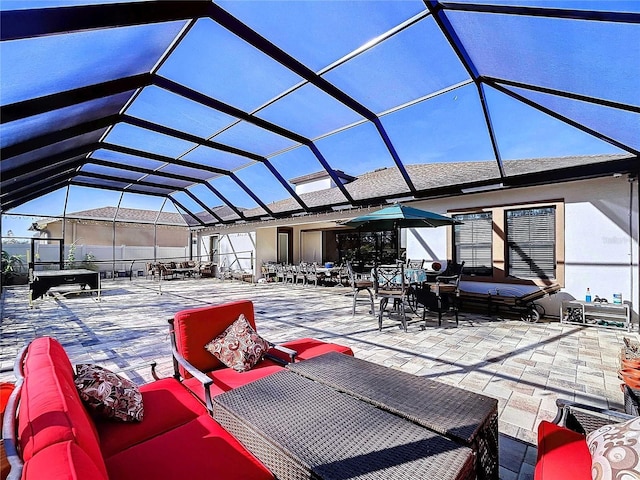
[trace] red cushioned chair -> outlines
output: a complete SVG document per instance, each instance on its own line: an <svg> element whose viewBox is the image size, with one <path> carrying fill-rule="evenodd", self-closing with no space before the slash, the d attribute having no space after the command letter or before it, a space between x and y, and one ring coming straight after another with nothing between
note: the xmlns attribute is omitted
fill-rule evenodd
<svg viewBox="0 0 640 480"><path fill-rule="evenodd" d="M212 410L211 395L238 387L281 370L289 362L311 358L330 351L336 351L353 356L352 350L348 347L311 338L305 338L294 340L278 345L270 344L273 348L250 371L239 372L227 367L205 349L205 345L220 334L242 314L256 331L253 303L247 299L228 303L180 311L169 321L174 361L175 378L180 380Z"/></svg>
<svg viewBox="0 0 640 480"><path fill-rule="evenodd" d="M587 434L605 425L629 420L635 417L623 413L557 399L558 412L553 422L541 421L538 430L538 452L534 480L590 480L592 462L586 439Z"/></svg>

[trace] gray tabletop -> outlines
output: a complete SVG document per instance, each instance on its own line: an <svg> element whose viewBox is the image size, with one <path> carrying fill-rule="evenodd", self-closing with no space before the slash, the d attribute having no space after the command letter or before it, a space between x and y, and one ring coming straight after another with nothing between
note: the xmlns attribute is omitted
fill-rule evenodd
<svg viewBox="0 0 640 480"><path fill-rule="evenodd" d="M470 446L477 452L479 477L489 479L497 479L499 471L498 453L497 400L490 397L472 392L423 377L410 374L336 352L326 354L286 366L290 371L327 385L339 391L345 392L382 409L408 419L464 445Z"/></svg>
<svg viewBox="0 0 640 480"><path fill-rule="evenodd" d="M473 453L469 448L455 443L436 433L323 384L288 371L282 371L220 395L214 398L214 417L235 436L280 479L319 478L327 480L334 479L438 479L442 480L475 478Z"/></svg>

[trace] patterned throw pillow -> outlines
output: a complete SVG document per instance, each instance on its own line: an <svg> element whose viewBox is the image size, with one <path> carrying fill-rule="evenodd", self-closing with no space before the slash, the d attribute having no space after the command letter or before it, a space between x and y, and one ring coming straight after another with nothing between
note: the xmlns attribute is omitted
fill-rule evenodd
<svg viewBox="0 0 640 480"><path fill-rule="evenodd" d="M239 372L249 371L258 362L269 348L269 343L257 334L257 333L251 326L242 313L237 320L226 328L226 330L206 345L205 348L225 365Z"/></svg>
<svg viewBox="0 0 640 480"><path fill-rule="evenodd" d="M611 480L615 479L634 480L640 480L640 416L626 422L604 426L587 435L587 442L592 459L592 480Z"/></svg>
<svg viewBox="0 0 640 480"><path fill-rule="evenodd" d="M142 398L139 388L133 382L97 365L87 364L76 364L77 374L75 378L75 383L81 398L90 409L102 417L114 419L125 422L142 421L144 412Z"/></svg>

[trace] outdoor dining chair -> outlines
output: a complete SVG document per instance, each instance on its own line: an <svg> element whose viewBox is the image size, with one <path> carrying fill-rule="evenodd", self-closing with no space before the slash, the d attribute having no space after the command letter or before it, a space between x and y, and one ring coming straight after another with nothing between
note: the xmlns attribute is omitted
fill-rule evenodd
<svg viewBox="0 0 640 480"><path fill-rule="evenodd" d="M311 264L307 264L305 277L306 281L305 283L308 285L312 283L317 287L319 281L322 281L325 277L325 273L317 271L317 267L315 263Z"/></svg>
<svg viewBox="0 0 640 480"><path fill-rule="evenodd" d="M378 316L379 330L382 330L383 317L391 299L392 310L399 310L401 325L405 332L407 331L406 307L411 308L408 304L408 283L405 276L403 263L398 263L395 265L385 265L374 267L374 280L376 283L376 295L380 300ZM391 317L391 311L387 311L387 316Z"/></svg>
<svg viewBox="0 0 640 480"><path fill-rule="evenodd" d="M417 302L423 304L424 308L422 317L423 323L423 329L426 328L426 314L427 310L437 311L438 315L438 326L442 325L442 314L452 308L456 322L456 327L459 323L458 315L460 299L460 281L462 274L463 267L465 262L458 264L453 262L449 262L446 270L443 275L436 276L435 291L431 291L430 287L424 290L422 296L418 295Z"/></svg>
<svg viewBox="0 0 640 480"><path fill-rule="evenodd" d="M350 262L347 260L346 265L350 287L351 286L353 294L352 316L355 316L357 298L360 292L365 291L368 293L370 301L370 309L369 313L375 315L374 294L372 290L374 287L374 282L371 280L356 278L356 275Z"/></svg>

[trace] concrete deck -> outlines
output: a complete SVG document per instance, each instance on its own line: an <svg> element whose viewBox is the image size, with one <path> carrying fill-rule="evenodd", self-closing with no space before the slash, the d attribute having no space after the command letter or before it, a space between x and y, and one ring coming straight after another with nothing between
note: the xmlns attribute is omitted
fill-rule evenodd
<svg viewBox="0 0 640 480"><path fill-rule="evenodd" d="M52 335L65 346L73 362L91 362L126 372L131 379L140 383L151 379L148 369L134 367L155 360L162 375L172 374L167 320L178 310L240 299L254 301L259 334L274 342L308 336L349 345L357 357L494 397L499 400L500 476L502 480L532 479L536 455L535 443L537 426L542 419L552 419L555 415L555 400L560 397L615 409L623 410L623 399L617 374L623 337L639 340L637 332L558 324L558 320L544 320L534 325L508 318L461 313L459 328L451 317L439 328L434 318L423 331L417 322L410 323L408 332L401 331L396 322L386 320L383 331L378 331L377 320L367 313L368 306L362 302L354 318L351 314L352 298L348 289L340 288L247 283L212 279L183 279L159 282L142 279L120 279L103 282L104 291L100 302L88 294L52 295L38 301L29 309L27 287L8 287L2 295L0 334L0 381L13 381L13 362L20 348L37 336Z"/></svg>

